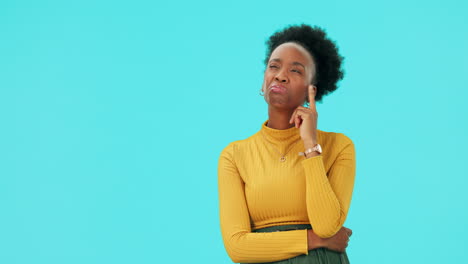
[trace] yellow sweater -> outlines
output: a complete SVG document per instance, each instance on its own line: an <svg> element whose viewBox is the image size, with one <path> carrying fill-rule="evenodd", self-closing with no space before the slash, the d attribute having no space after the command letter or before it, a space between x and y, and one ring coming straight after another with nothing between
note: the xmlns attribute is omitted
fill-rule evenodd
<svg viewBox="0 0 468 264"><path fill-rule="evenodd" d="M222 150L218 163L218 186L221 232L225 248L233 262L269 262L283 260L307 253L307 230L255 233L250 231L266 227L294 224L310 224L316 235L325 238L330 237L337 233L345 222L350 205L355 179L355 151L353 142L345 134L317 130L317 141L322 147L322 154L308 159L297 154L305 149L298 128L294 127L282 130L273 129L266 126L267 119L257 133L245 139L232 142ZM288 149L285 162L280 161L280 153L284 154Z"/></svg>

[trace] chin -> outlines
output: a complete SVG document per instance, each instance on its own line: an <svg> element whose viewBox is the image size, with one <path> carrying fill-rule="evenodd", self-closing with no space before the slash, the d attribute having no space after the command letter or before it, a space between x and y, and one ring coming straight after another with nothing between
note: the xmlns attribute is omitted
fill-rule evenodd
<svg viewBox="0 0 468 264"><path fill-rule="evenodd" d="M294 106L291 106L289 102L285 101L284 102L280 101L273 101L275 102L270 102L267 104L271 107L285 109L289 109L293 107Z"/></svg>

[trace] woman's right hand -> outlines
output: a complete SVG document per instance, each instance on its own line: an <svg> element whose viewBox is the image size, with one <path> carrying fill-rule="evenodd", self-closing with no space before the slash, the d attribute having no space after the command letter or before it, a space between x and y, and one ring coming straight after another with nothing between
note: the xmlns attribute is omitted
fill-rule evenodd
<svg viewBox="0 0 468 264"><path fill-rule="evenodd" d="M352 230L343 226L335 235L329 238L322 238L322 243L323 247L328 248L328 249L340 252L344 252L346 248L348 245L349 238L352 234Z"/></svg>
<svg viewBox="0 0 468 264"><path fill-rule="evenodd" d="M319 248L325 248L336 251L340 252L344 252L348 244L349 238L352 234L352 230L343 226L335 235L329 238L322 238L315 234L312 229L307 229L308 239L308 250Z"/></svg>

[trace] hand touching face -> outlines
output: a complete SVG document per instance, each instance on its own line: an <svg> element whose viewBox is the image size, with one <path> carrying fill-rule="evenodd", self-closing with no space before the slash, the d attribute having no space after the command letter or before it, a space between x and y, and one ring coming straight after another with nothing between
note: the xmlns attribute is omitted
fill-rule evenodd
<svg viewBox="0 0 468 264"><path fill-rule="evenodd" d="M312 85L309 85L308 95L309 101L309 107L298 106L294 111L290 118L289 123L295 123L295 127L300 129L300 135L303 141L311 143L314 145L317 143L317 126L318 114L316 108L315 97L316 91L316 87Z"/></svg>

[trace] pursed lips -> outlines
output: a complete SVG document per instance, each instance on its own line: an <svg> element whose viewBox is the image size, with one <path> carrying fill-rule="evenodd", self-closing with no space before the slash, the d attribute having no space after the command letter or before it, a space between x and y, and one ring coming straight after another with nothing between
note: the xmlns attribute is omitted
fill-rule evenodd
<svg viewBox="0 0 468 264"><path fill-rule="evenodd" d="M286 88L284 86L278 85L272 85L270 88L271 91L274 92L280 93L284 93L286 92Z"/></svg>

